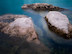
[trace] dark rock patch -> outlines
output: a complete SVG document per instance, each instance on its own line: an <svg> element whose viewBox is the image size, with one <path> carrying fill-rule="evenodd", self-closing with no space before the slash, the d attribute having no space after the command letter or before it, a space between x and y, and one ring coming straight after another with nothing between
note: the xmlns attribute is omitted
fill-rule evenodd
<svg viewBox="0 0 72 54"><path fill-rule="evenodd" d="M36 3L32 4L24 4L22 7L22 9L32 9L36 11L61 11L66 10L66 9L54 6L50 4L44 3Z"/></svg>

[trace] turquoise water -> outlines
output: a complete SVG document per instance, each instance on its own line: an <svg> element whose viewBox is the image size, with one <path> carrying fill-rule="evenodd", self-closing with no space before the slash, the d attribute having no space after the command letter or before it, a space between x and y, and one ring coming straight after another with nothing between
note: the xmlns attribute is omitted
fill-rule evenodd
<svg viewBox="0 0 72 54"><path fill-rule="evenodd" d="M65 39L61 37L58 36L60 35L57 35L49 30L45 21L43 17L44 17L47 12L36 12L32 10L25 10L21 9L21 6L24 4L41 3L46 3L51 4L55 6L60 6L58 7L65 8L71 10L72 10L72 1L70 0L59 0L61 1L57 0L0 0L0 15L9 14L19 14L26 15L30 17L32 17L32 19L35 25L35 28L39 35L39 39L49 48L50 48L51 52L51 54L72 54L72 39L68 40ZM62 11L63 14L67 15L71 23L72 23L72 11Z"/></svg>
<svg viewBox="0 0 72 54"><path fill-rule="evenodd" d="M68 9L72 10L72 0L59 0L61 1L57 0L0 0L0 15L8 13L19 14L25 14L27 13L21 10L21 6L24 4L28 4L37 3L45 3L52 4L56 6L57 6Z"/></svg>

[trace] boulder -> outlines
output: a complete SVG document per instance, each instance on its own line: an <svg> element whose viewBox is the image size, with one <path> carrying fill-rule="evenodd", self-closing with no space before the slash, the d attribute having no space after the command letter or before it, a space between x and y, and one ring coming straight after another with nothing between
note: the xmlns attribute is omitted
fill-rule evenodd
<svg viewBox="0 0 72 54"><path fill-rule="evenodd" d="M18 37L25 36L26 34L26 36L30 35L31 37L33 34L33 38L38 38L37 37L37 36L34 29L33 23L31 19L32 18L17 18L16 20L12 22L8 25L2 29L2 32L6 33L4 34L9 34L11 36L20 36ZM27 39L30 41L29 39L31 38ZM28 34L29 33L31 34ZM34 36L35 36L36 37L34 37Z"/></svg>
<svg viewBox="0 0 72 54"><path fill-rule="evenodd" d="M50 4L44 3L36 3L32 4L24 4L22 7L22 9L30 9L28 8L38 11L46 11L44 10L53 11L61 11L66 9L58 7L57 7Z"/></svg>
<svg viewBox="0 0 72 54"><path fill-rule="evenodd" d="M69 21L66 15L63 14L59 12L55 11L50 11L45 17L45 19L48 24L48 26L50 29L51 30L57 33L58 35L59 33L62 37L67 38L71 38L72 36L72 26Z"/></svg>
<svg viewBox="0 0 72 54"><path fill-rule="evenodd" d="M14 53L19 54L49 54L50 52L48 48L40 41L34 27L34 25L31 18L24 15L2 15L4 16L0 16L2 19L0 19L1 20L0 23L0 29L1 27L0 31L0 35L2 43L0 45L1 49L0 47L1 53L3 53L7 54L5 53L10 54L16 54ZM8 23L8 20L13 20L9 22ZM7 21L5 21L6 19ZM4 42L4 46L3 44Z"/></svg>

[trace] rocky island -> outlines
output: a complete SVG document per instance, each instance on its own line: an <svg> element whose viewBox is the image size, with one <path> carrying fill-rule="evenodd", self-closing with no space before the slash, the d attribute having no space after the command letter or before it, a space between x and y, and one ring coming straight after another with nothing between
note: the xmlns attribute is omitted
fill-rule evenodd
<svg viewBox="0 0 72 54"><path fill-rule="evenodd" d="M55 11L50 11L45 17L47 23L49 28L53 31L56 32L56 33L61 35L62 37L67 38L72 38L72 25L69 21L69 20L66 15L63 14L59 12Z"/></svg>
<svg viewBox="0 0 72 54"><path fill-rule="evenodd" d="M52 11L59 11L66 10L66 9L54 6L50 4L44 3L35 3L33 4L24 4L22 7L22 9L31 9L37 11L47 11L45 10Z"/></svg>

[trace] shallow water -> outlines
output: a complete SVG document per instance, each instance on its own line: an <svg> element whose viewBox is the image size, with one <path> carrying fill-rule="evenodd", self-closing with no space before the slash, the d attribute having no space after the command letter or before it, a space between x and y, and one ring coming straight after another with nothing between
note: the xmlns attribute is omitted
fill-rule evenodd
<svg viewBox="0 0 72 54"><path fill-rule="evenodd" d="M72 2L71 0L63 0L57 1L59 0L52 0L54 1L50 0L27 0L29 1L23 0L5 0L7 1L2 0L0 3L0 15L9 14L9 13L12 14L19 14L26 15L30 17L32 17L32 19L35 25L35 28L39 36L39 38L49 49L50 47L50 49L52 53L53 54L72 54L72 39L66 40L68 39L65 39L54 33L49 30L45 20L44 17L48 12L49 11L36 12L32 10L25 10L21 9L21 7L24 3L25 4L38 3L36 2L41 3L45 3L43 2L47 3L52 4L56 6L57 6L71 10L72 10L72 6L71 8L72 4L71 2ZM72 11L60 11L64 14L67 15L71 23L72 23ZM68 3L69 1L69 5Z"/></svg>

